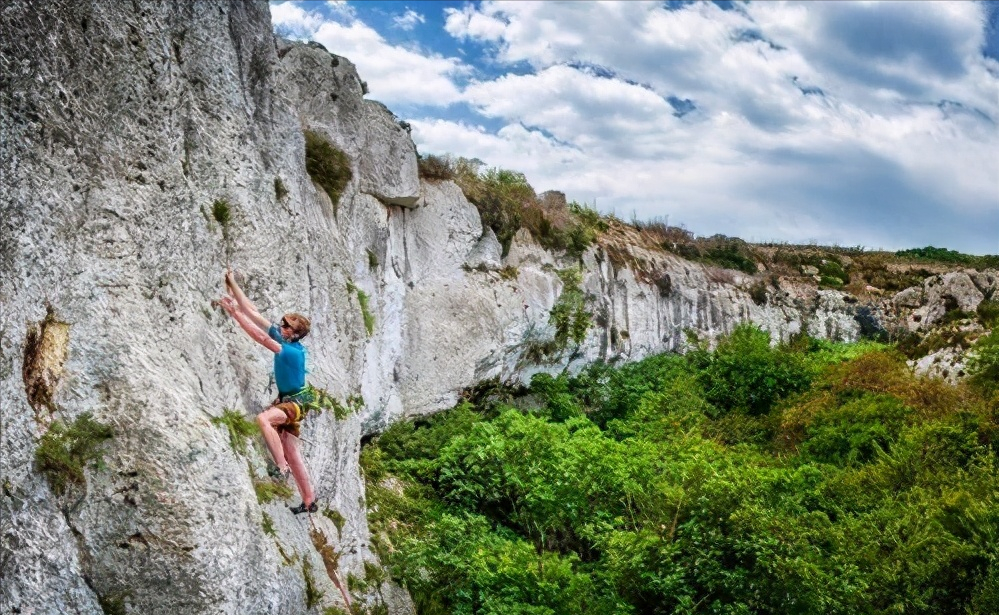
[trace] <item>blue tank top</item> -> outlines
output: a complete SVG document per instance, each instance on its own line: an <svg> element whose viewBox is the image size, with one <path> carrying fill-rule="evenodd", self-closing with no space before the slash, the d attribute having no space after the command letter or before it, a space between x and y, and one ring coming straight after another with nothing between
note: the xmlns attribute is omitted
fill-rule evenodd
<svg viewBox="0 0 999 615"><path fill-rule="evenodd" d="M274 354L274 375L280 396L297 392L305 386L306 363L305 356L305 349L300 342L289 342L281 337L277 324L272 324L268 332L271 338L278 342L281 346L281 351Z"/></svg>

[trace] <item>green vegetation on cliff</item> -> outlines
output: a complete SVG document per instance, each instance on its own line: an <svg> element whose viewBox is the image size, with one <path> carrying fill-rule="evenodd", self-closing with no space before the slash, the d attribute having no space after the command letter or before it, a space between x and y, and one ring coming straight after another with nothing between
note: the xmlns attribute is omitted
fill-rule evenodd
<svg viewBox="0 0 999 615"><path fill-rule="evenodd" d="M914 375L892 347L869 343L847 346L801 338L791 346L771 347L766 333L743 325L711 351L702 348L685 356L661 355L618 368L597 364L574 376L536 375L528 389L475 394L448 413L392 427L362 450L373 544L394 577L409 589L421 613L641 614L676 613L870 613L981 614L999 612L999 399L987 384L954 386ZM985 352L981 370L994 369L995 358Z"/></svg>
<svg viewBox="0 0 999 615"><path fill-rule="evenodd" d="M562 251L571 257L578 258L595 240L598 232L606 229L606 223L595 210L574 202L567 204L562 194L550 193L538 196L527 181L523 173L499 168L483 168L484 164L478 160L429 155L419 157L419 169L421 178L434 182L452 180L461 188L466 198L478 209L484 228L492 229L501 245L504 257L508 253L513 237L519 229L524 228L545 248L555 251Z"/></svg>
<svg viewBox="0 0 999 615"><path fill-rule="evenodd" d="M115 436L112 428L93 419L91 413L83 413L70 423L57 420L52 423L48 430L41 438L35 453L35 462L37 468L47 480L55 495L63 495L74 485L86 486L85 467L102 467L105 450L104 443Z"/></svg>
<svg viewBox="0 0 999 615"><path fill-rule="evenodd" d="M353 177L349 159L345 153L334 145L324 136L318 132L310 130L304 130L306 169L312 180L321 187L327 193L335 209L338 204L343 191Z"/></svg>

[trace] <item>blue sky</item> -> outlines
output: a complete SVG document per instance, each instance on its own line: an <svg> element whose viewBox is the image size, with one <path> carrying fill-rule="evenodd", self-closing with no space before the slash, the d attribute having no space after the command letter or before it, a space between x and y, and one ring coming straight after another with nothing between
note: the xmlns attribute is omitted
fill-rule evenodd
<svg viewBox="0 0 999 615"><path fill-rule="evenodd" d="M418 151L479 158L489 165L522 171L538 191L556 190L622 218L660 218L704 236L721 233L755 241L780 241L896 249L931 245L979 254L999 254L999 3L935 2L363 2L287 1L270 3L276 33L289 38L317 41L355 63L372 100L379 100L412 125Z"/></svg>

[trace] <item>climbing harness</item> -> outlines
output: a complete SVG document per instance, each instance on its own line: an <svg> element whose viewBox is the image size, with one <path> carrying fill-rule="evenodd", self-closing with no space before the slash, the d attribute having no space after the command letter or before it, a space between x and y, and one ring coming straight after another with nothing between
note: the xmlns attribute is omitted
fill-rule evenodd
<svg viewBox="0 0 999 615"><path fill-rule="evenodd" d="M287 415L287 422L277 427L278 431L286 431L297 437L300 437L300 424L310 411L319 411L335 408L338 402L324 390L308 384L297 392L282 395L273 403L274 407L281 409Z"/></svg>

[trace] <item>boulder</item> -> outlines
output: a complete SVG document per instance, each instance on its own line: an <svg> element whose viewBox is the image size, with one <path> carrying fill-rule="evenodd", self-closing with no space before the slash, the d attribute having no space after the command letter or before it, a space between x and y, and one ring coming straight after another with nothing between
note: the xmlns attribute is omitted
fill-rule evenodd
<svg viewBox="0 0 999 615"><path fill-rule="evenodd" d="M919 287L910 287L899 292L892 298L892 302L896 308L917 308L922 305L924 295L923 288Z"/></svg>
<svg viewBox="0 0 999 615"><path fill-rule="evenodd" d="M988 269L980 272L976 271L968 272L976 288L980 291L987 297L995 297L996 292L999 287L999 272L993 269Z"/></svg>
<svg viewBox="0 0 999 615"><path fill-rule="evenodd" d="M968 273L962 271L946 273L929 279L924 283L927 304L942 304L946 310L957 309L967 312L974 312L980 302L984 299L984 295L975 285Z"/></svg>
<svg viewBox="0 0 999 615"><path fill-rule="evenodd" d="M387 107L376 101L364 101L364 147L358 161L360 176L359 190L374 196L385 204L413 207L418 203L420 191L416 150L409 133Z"/></svg>
<svg viewBox="0 0 999 615"><path fill-rule="evenodd" d="M974 312L985 296L978 290L967 272L959 271L932 276L924 282L921 305L909 314L908 323L910 330L928 330L937 324L947 313L958 310L968 313ZM905 293L913 289L906 289Z"/></svg>
<svg viewBox="0 0 999 615"><path fill-rule="evenodd" d="M498 269L502 267L502 258L501 260L502 247L492 229L487 227L478 241L469 253L465 260L465 265L470 268L484 268L492 270Z"/></svg>

